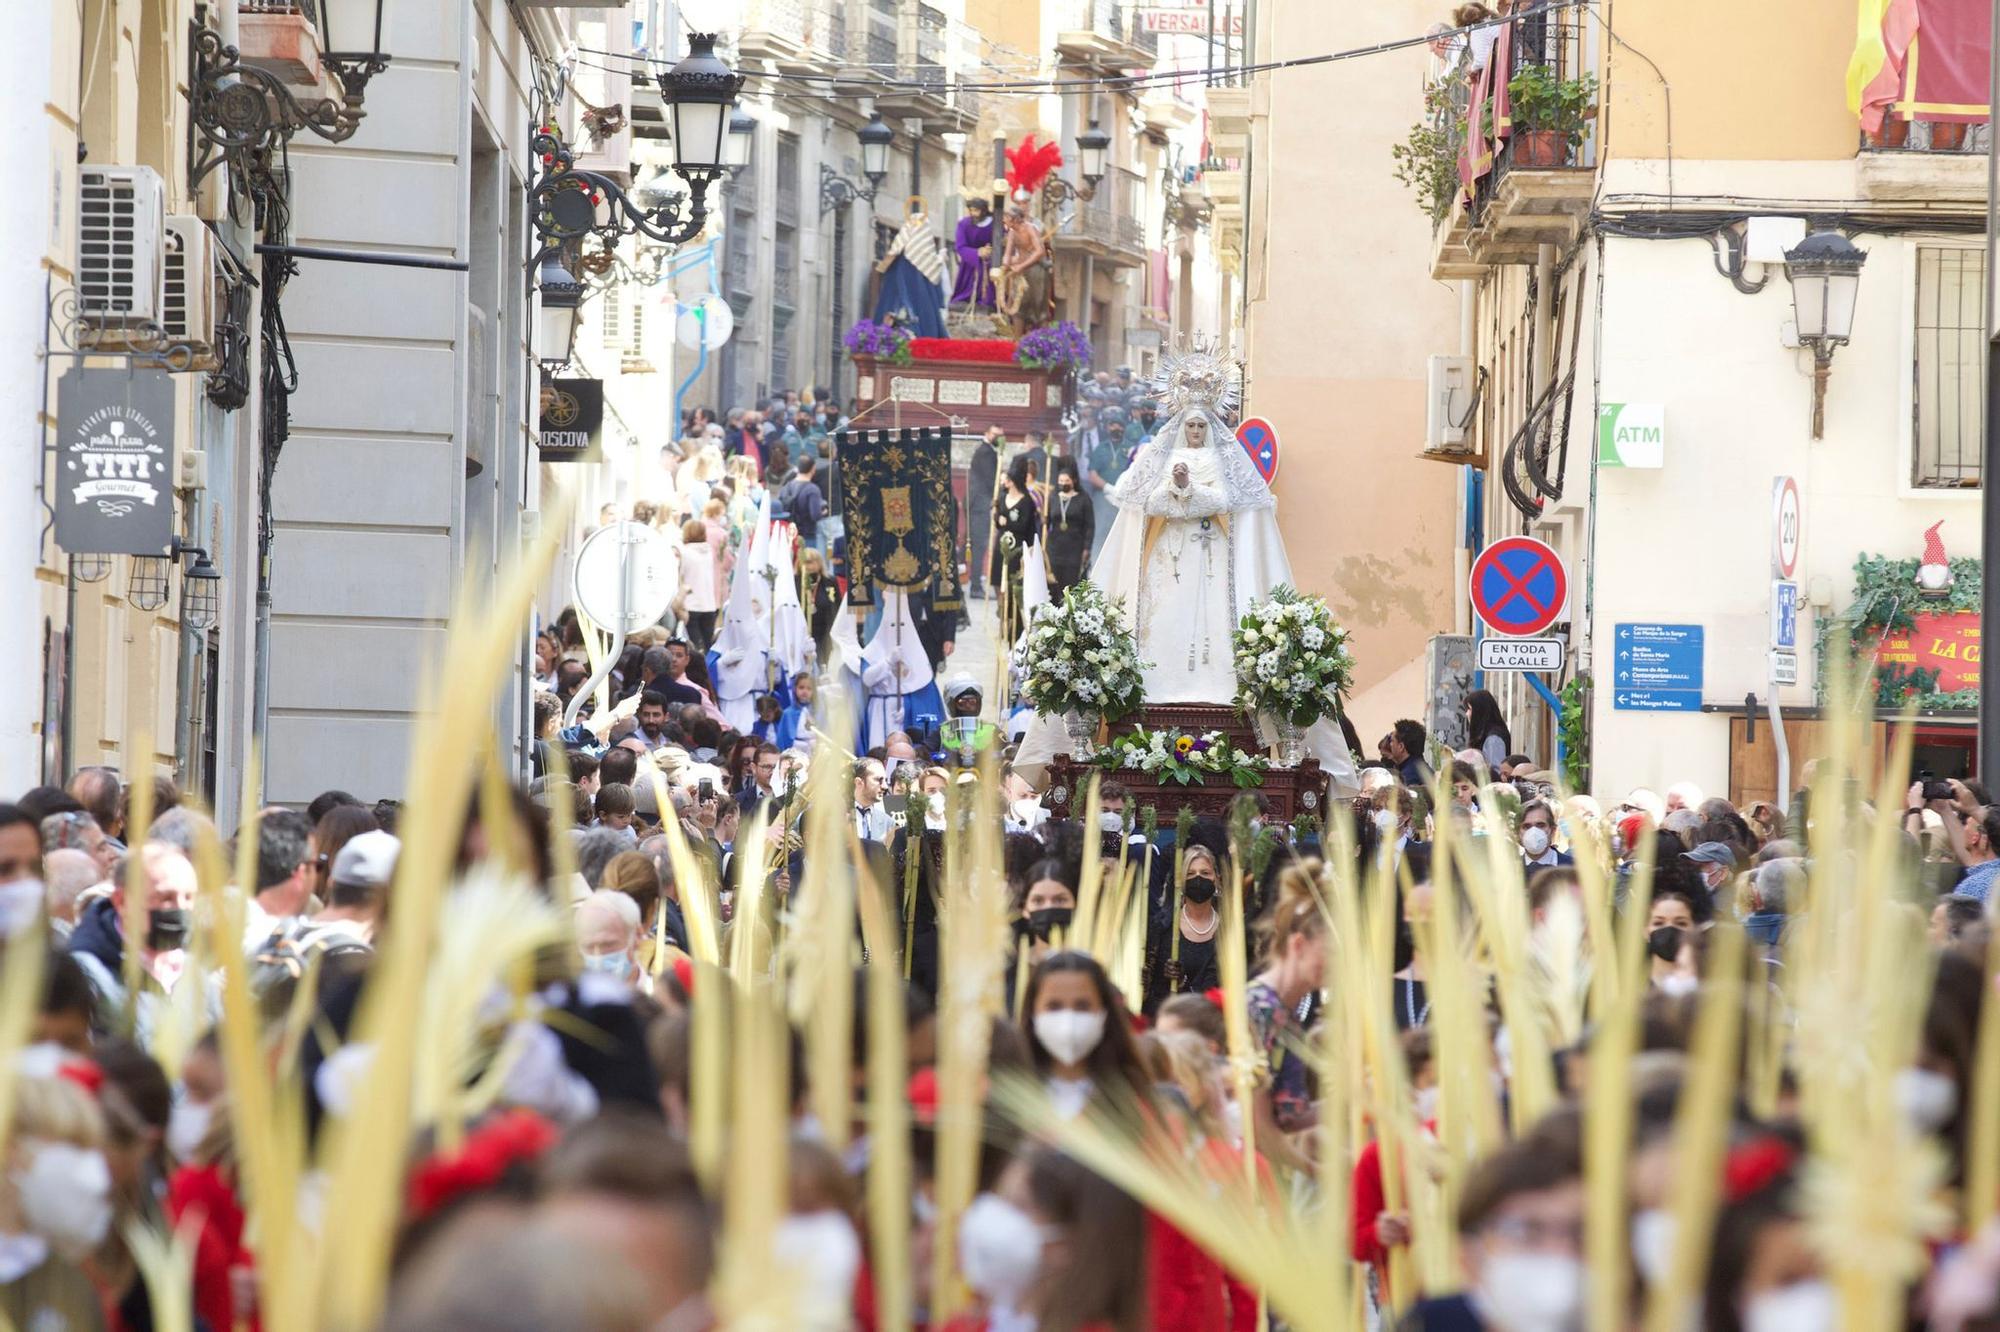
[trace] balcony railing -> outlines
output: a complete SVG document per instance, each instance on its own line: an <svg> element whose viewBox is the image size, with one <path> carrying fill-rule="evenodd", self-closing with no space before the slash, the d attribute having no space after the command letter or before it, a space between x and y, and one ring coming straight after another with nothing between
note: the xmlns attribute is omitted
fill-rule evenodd
<svg viewBox="0 0 2000 1332"><path fill-rule="evenodd" d="M1158 54L1158 33L1144 29L1138 5L1126 0L1065 0L1058 17L1058 32L1089 32L1140 49L1151 59Z"/></svg>
<svg viewBox="0 0 2000 1332"><path fill-rule="evenodd" d="M1138 191L1144 182L1136 173L1119 166L1098 183L1094 197L1076 199L1076 210L1059 237L1097 244L1139 260L1146 254L1146 228L1138 215Z"/></svg>
<svg viewBox="0 0 2000 1332"><path fill-rule="evenodd" d="M1510 94L1513 83L1522 75L1539 76L1538 83L1562 86L1594 77L1592 54L1583 22L1564 21L1552 12L1532 12L1515 21L1508 35L1509 56L1505 75L1512 105L1508 137L1496 149L1491 170L1476 179L1466 212L1471 224L1478 227L1486 207L1512 171L1587 170L1595 167L1595 118L1584 120L1579 141L1571 143L1568 132L1542 123ZM1490 117L1490 106L1472 106L1468 95L1452 98L1453 105L1464 105L1467 124L1460 136L1469 132L1472 117ZM1451 77L1464 80L1468 88L1477 83L1476 75L1462 69ZM1501 46L1497 39L1487 58L1497 55Z"/></svg>
<svg viewBox="0 0 2000 1332"><path fill-rule="evenodd" d="M944 12L920 0L915 5L914 64L917 78L928 86L943 86L948 19Z"/></svg>
<svg viewBox="0 0 2000 1332"><path fill-rule="evenodd" d="M1884 120L1880 133L1871 135L1864 130L1860 137L1860 149L1869 152L1908 152L1982 156L1986 154L1991 134L1991 125L1935 122L1910 122L1891 117Z"/></svg>

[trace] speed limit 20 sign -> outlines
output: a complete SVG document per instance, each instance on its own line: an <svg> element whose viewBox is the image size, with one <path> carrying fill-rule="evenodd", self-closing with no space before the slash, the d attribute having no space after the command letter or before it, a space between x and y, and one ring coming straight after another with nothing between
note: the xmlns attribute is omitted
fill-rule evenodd
<svg viewBox="0 0 2000 1332"><path fill-rule="evenodd" d="M1777 579L1790 579L1795 576L1800 559L1803 517L1801 494L1796 480L1788 475L1774 478L1772 545L1772 574Z"/></svg>

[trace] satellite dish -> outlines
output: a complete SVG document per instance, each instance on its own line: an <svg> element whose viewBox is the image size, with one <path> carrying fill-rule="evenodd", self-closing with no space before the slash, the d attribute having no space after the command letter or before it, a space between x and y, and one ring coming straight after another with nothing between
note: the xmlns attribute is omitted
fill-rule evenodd
<svg viewBox="0 0 2000 1332"><path fill-rule="evenodd" d="M671 547L656 531L642 524L626 521L603 527L587 537L576 558L572 575L573 600L583 615L613 633L630 634L657 623L668 608L679 583L678 571Z"/></svg>
<svg viewBox="0 0 2000 1332"><path fill-rule="evenodd" d="M733 333L734 315L726 300L716 294L707 294L690 305L682 306L676 321L676 340L682 347L692 350L705 346L712 351L724 345Z"/></svg>

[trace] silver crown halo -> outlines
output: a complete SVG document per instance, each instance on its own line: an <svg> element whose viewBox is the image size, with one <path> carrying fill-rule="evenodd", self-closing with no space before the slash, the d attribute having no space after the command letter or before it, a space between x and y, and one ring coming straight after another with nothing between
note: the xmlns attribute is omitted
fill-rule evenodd
<svg viewBox="0 0 2000 1332"><path fill-rule="evenodd" d="M1218 342L1207 334L1198 334L1191 338L1176 337L1173 347L1163 353L1151 386L1169 416L1199 404L1222 416L1232 415L1240 399L1240 364L1221 350Z"/></svg>

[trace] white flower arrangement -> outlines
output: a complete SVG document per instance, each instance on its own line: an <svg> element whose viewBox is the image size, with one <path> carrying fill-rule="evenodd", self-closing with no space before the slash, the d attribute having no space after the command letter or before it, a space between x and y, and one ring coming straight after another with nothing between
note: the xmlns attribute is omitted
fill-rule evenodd
<svg viewBox="0 0 2000 1332"><path fill-rule="evenodd" d="M1345 631L1334 622L1322 598L1305 596L1289 586L1279 585L1265 599L1255 603L1241 619L1234 635L1235 668L1238 684L1236 702L1247 714L1269 713L1302 728L1309 726L1334 709L1350 684L1354 666Z"/></svg>
<svg viewBox="0 0 2000 1332"><path fill-rule="evenodd" d="M1097 585L1085 581L1069 589L1062 601L1038 606L1028 633L1013 654L1012 663L1028 703L1043 715L1058 716L1072 713L1115 720L1137 710L1143 701L1143 663L1138 659L1136 642L1117 601L1109 600Z"/></svg>

